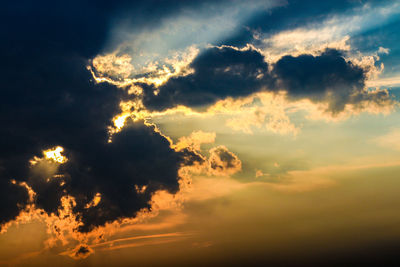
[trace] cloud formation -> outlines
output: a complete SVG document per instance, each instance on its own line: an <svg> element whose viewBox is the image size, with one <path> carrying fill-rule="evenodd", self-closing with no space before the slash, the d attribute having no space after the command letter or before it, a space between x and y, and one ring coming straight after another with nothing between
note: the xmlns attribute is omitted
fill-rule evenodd
<svg viewBox="0 0 400 267"><path fill-rule="evenodd" d="M251 46L241 49L224 46L208 48L197 56L190 65L193 70L192 74L172 78L159 87L145 84L138 84L144 88L143 104L150 110L163 110L181 105L197 108L211 105L220 100L230 97L235 98L248 96L257 92L285 92L289 100L308 99L315 103L328 103L326 111L332 114L337 114L345 110L346 105L352 105L356 108L363 109L366 103L371 103L383 107L394 104L387 90L368 91L365 87L367 77L368 67L357 64L345 58L344 52L334 49L326 49L318 55L303 54L296 56L285 55L270 67L261 52Z"/></svg>
<svg viewBox="0 0 400 267"><path fill-rule="evenodd" d="M320 55L316 56L310 55L301 55L296 57L290 56L284 56L274 65L274 72L278 80L277 83L279 88L287 91L289 97L294 99L307 98L315 102L325 102L329 103L328 109L333 113L342 112L347 104L352 104L357 105L365 101L369 101L380 104L384 104L390 100L387 90L383 90L372 92L365 90L365 70L349 61L344 58L341 52L333 49L327 49Z"/></svg>
<svg viewBox="0 0 400 267"><path fill-rule="evenodd" d="M230 151L224 146L220 146L213 148L209 151L210 155L208 159L208 170L210 174L215 175L224 176L228 176L236 173L241 170L242 166L240 159L236 155Z"/></svg>
<svg viewBox="0 0 400 267"><path fill-rule="evenodd" d="M160 93L154 94L156 88L143 84L144 92L143 104L150 109L160 110L173 107L177 105L183 105L193 107L199 107L212 104L218 100L228 97L235 97L246 96L258 91L263 87L271 84L271 78L268 74L268 65L264 60L263 56L255 50L250 48L242 50L226 47L213 47L207 49L197 56L189 66L193 69L193 73L182 77L172 78L157 89Z"/></svg>
<svg viewBox="0 0 400 267"><path fill-rule="evenodd" d="M62 237L65 226L80 234L94 231L101 226L133 218L143 210L153 210L152 198L160 191L175 195L179 191L183 168L195 166L213 176L229 176L241 171L242 162L223 145L210 150L208 160L199 153L201 144L214 142L215 133L193 132L191 136L179 139L176 145L144 116L158 111L160 114L168 109L185 106L186 108L200 111L227 99L234 106L239 107L239 113L247 108L271 102L263 93L281 95L291 102L305 99L315 103L328 105L324 111L335 115L346 110L346 105L361 110L371 103L377 107L390 106L393 103L387 90L368 91L365 87L367 77L365 67L346 58L345 53L330 48L317 54L298 54L278 58L276 62L267 62L264 52L240 38L243 48L217 43L233 32L237 25L223 25L210 35L209 27L200 36L185 24L199 7L216 15L224 4L209 3L214 1L150 1L133 4L129 1L101 1L94 4L90 2L70 1L67 4L46 4L48 8L37 7L26 1L20 4L10 4L6 10L0 11L0 24L13 27L2 27L2 35L6 39L0 44L2 62L1 73L4 75L0 98L0 229L20 215L28 215L34 210L48 219L48 224ZM252 108L241 118L232 118L227 123L232 129L250 133L253 126L259 127L266 122L268 128L280 133L298 132L287 116L273 109ZM123 29L135 29L130 36L132 40L140 33L138 47L120 47L116 53L103 54L116 44L110 44L107 39L114 24L123 24ZM227 15L213 20L243 21L239 7L249 6L246 16L258 9L265 11L269 6L264 1L235 2L239 6L229 9ZM185 40L185 46L170 36L164 50L158 51L170 33L163 25L191 31L192 40L185 35L175 35ZM76 246L75 257L86 257L91 250L85 246ZM199 38L215 43L198 49L191 44ZM192 20L197 29L203 28L209 17ZM178 28L173 27L175 22L172 16L181 12L187 15L180 17ZM142 63L140 60L140 49L151 45ZM188 53L177 53L176 57L163 56L176 48ZM143 112L144 115L130 118L131 112ZM237 105L233 102L260 94ZM138 73L131 61L140 61ZM147 57L163 62L147 62ZM56 219L68 221L67 226ZM148 37L157 36L158 42ZM162 53L153 57L155 51ZM134 51L135 58L128 54ZM138 105L124 105L133 102Z"/></svg>
<svg viewBox="0 0 400 267"><path fill-rule="evenodd" d="M133 15L130 25L139 25L146 22L149 27L154 23L186 6L196 5L195 1L175 4L157 1L135 5L126 1L108 2L97 2L95 9L92 4L72 1L66 5L49 3L49 9L35 8L25 10L11 4L1 11L2 25L13 23L13 32L4 27L6 39L1 45L3 63L2 72L4 76L0 99L0 119L3 124L0 130L0 228L17 217L20 213L34 207L41 210L49 216L63 216L65 203L70 203L70 214L66 215L75 217L80 232L87 232L101 225L135 215L141 209L151 209L150 199L158 189L174 193L179 190L179 167L203 160L197 153L183 149L178 152L171 148L170 141L153 126L142 121L127 122L125 128L114 135L109 143L110 129L114 127L112 118L121 112L120 101L127 97L127 93L108 83L97 84L92 81L92 76L86 68L88 61L100 51L106 40L108 26L116 15L132 9ZM25 185L35 192L32 200L28 189ZM152 7L152 15L142 11ZM74 15L65 17L66 12ZM32 6L24 2L25 7Z"/></svg>

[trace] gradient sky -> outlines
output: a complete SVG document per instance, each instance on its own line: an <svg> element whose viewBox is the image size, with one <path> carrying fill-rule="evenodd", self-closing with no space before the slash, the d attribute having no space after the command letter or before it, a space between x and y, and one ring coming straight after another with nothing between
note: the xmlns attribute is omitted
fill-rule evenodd
<svg viewBox="0 0 400 267"><path fill-rule="evenodd" d="M400 232L400 114L399 110L400 70L400 1L361 0L325 1L308 0L128 1L72 1L61 2L8 1L2 4L0 14L2 39L1 46L0 134L0 266L399 266Z"/></svg>

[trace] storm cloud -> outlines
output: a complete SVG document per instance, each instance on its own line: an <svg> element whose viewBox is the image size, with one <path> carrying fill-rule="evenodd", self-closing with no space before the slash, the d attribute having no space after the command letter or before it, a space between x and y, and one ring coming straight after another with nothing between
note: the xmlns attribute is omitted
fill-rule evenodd
<svg viewBox="0 0 400 267"><path fill-rule="evenodd" d="M149 208L149 200L154 192L160 189L173 193L178 191L178 171L181 166L201 159L198 155L185 150L175 152L166 138L155 131L154 127L141 122L131 122L109 142L109 127L113 127L112 118L120 112L119 102L127 95L114 86L106 84L95 84L86 66L89 60L101 50L107 37L108 28L116 14L130 10L133 19L129 23L141 23L145 20L154 22L186 5L195 4L190 2L173 6L171 2L154 5L158 2L136 4L129 1L105 2L96 2L95 8L90 2L72 1L65 5L48 3L48 8L37 7L28 3L10 4L0 12L2 25L13 25L1 28L4 39L0 45L2 57L2 81L0 101L0 181L0 224L5 223L16 218L29 202L29 195L26 187L19 185L25 181L36 193L32 204L50 214L57 214L62 205L61 200L63 196L73 196L76 201L73 212L81 224L79 231L86 232L97 226L125 217L133 217L140 209ZM42 158L44 149L51 149L61 145L68 160L58 168L41 162L34 166L29 161L35 158ZM153 13L156 9L152 8L152 15L142 12L153 6L158 6L160 12ZM96 194L102 197L96 205L91 204ZM139 193L135 186L143 189Z"/></svg>

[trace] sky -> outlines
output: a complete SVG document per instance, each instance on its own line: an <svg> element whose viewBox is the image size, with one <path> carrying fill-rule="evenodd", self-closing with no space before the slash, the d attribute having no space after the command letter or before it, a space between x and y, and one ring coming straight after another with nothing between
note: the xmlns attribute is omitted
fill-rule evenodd
<svg viewBox="0 0 400 267"><path fill-rule="evenodd" d="M400 108L400 49L400 1L370 0L231 0L65 1L23 1L5 1L0 9L1 53L0 122L0 266L362 266L399 266L400 230Z"/></svg>

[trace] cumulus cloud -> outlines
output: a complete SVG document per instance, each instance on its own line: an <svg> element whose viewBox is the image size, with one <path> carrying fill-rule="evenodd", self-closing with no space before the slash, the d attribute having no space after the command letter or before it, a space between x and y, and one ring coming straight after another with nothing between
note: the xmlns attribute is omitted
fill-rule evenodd
<svg viewBox="0 0 400 267"><path fill-rule="evenodd" d="M290 56L284 56L275 64L274 71L278 80L278 87L287 90L289 97L296 99L303 98L307 98L315 102L325 102L329 103L328 110L334 113L338 113L344 110L345 106L349 104L357 105L363 102L368 101L384 105L390 103L390 98L387 90L381 90L372 92L365 90L365 70L349 61L348 62L338 50L328 49L318 56L306 55L301 55L296 57Z"/></svg>

